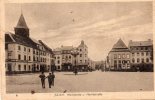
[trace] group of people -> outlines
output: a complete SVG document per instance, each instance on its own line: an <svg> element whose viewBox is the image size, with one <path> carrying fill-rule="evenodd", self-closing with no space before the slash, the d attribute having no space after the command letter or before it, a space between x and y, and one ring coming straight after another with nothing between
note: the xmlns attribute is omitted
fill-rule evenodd
<svg viewBox="0 0 155 100"><path fill-rule="evenodd" d="M45 88L45 79L48 78L49 87L50 89L52 84L54 87L54 80L55 76L53 71L51 74L51 71L47 77L45 75L43 71L39 76L41 80L42 86L42 88Z"/></svg>

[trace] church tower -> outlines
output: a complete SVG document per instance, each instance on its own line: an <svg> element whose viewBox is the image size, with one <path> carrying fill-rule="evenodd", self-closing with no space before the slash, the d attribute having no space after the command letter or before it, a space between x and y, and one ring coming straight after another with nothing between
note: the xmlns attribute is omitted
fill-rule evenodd
<svg viewBox="0 0 155 100"><path fill-rule="evenodd" d="M17 35L19 35L23 37L29 37L29 27L28 29L27 25L25 21L25 19L22 13L21 15L18 22L16 27L14 28L16 36Z"/></svg>

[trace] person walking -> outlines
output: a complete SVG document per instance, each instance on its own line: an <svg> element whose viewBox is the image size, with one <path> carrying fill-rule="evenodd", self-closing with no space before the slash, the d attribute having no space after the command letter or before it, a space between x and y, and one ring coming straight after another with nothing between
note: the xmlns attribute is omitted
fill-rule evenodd
<svg viewBox="0 0 155 100"><path fill-rule="evenodd" d="M39 76L41 80L42 86L42 88L45 88L45 79L46 77L43 71Z"/></svg>
<svg viewBox="0 0 155 100"><path fill-rule="evenodd" d="M54 87L54 79L55 77L54 72L52 72L52 84Z"/></svg>
<svg viewBox="0 0 155 100"><path fill-rule="evenodd" d="M48 78L49 88L51 88L53 77L50 72L49 75L45 78Z"/></svg>

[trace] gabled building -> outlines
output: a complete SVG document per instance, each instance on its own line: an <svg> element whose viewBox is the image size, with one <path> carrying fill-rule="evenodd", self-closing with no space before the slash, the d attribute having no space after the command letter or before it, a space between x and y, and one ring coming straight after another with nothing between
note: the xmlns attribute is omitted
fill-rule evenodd
<svg viewBox="0 0 155 100"><path fill-rule="evenodd" d="M130 69L130 52L128 48L125 44L121 39L119 39L116 44L114 44L113 48L111 50L108 55L108 61L109 65L108 65L110 70L125 70Z"/></svg>
<svg viewBox="0 0 155 100"><path fill-rule="evenodd" d="M143 71L153 71L153 41L149 39L150 40L144 41L134 41L130 40L129 45L128 45L131 52L131 67L132 65L133 69Z"/></svg>
<svg viewBox="0 0 155 100"><path fill-rule="evenodd" d="M88 62L89 64L88 59L88 48L86 44L85 44L83 40L82 39L81 43L77 48L79 52L79 55L77 57L78 62L77 60L78 63L77 64L80 70L83 71L88 70Z"/></svg>
<svg viewBox="0 0 155 100"><path fill-rule="evenodd" d="M45 71L49 71L48 67L51 67L52 62L48 62L47 64L47 56L48 54L51 58L53 54L51 49L47 48L43 43L31 38L30 36L29 29L27 25L24 17L22 13L17 24L15 28L14 27L15 34L10 32L6 32L5 35L5 48L6 62L5 64L6 68L6 72L9 73L19 73L30 72Z"/></svg>

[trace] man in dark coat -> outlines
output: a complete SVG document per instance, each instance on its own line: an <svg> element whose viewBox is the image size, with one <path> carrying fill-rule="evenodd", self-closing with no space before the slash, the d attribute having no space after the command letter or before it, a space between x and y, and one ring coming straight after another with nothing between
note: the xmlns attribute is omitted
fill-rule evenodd
<svg viewBox="0 0 155 100"><path fill-rule="evenodd" d="M45 78L48 78L49 88L51 88L53 76L52 76L50 72L49 75Z"/></svg>
<svg viewBox="0 0 155 100"><path fill-rule="evenodd" d="M52 72L52 84L54 87L54 79L55 77L54 72Z"/></svg>
<svg viewBox="0 0 155 100"><path fill-rule="evenodd" d="M39 75L40 79L41 77L42 88L45 88L45 79L46 77L43 71L42 74Z"/></svg>

